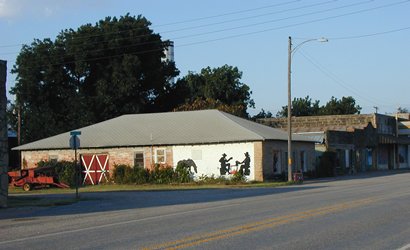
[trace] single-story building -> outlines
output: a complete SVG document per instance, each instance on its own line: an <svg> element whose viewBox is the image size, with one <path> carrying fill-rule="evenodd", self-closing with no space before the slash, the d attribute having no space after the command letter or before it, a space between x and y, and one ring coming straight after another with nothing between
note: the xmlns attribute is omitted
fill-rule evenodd
<svg viewBox="0 0 410 250"><path fill-rule="evenodd" d="M283 131L216 110L195 111L125 115L76 130L81 131L78 157L81 161L86 182L96 184L109 176L109 170L120 164L125 164L136 167L152 168L156 164L175 167L179 161L191 159L197 167L196 177L204 175L217 177L221 175L228 177L236 171L240 171L241 167L248 180L264 181L287 171L287 133ZM74 151L69 147L70 132L60 134L13 148L21 151L22 168L34 168L40 160L74 160ZM315 169L315 154L314 141L304 136L294 135L292 141L294 170L310 171Z"/></svg>
<svg viewBox="0 0 410 250"><path fill-rule="evenodd" d="M408 124L410 128L410 114L403 114L387 115L374 113L374 114L333 115L319 116L310 116L292 117L292 131L297 134L307 136L321 143L316 143L317 158L321 157L323 153L327 151L336 153L335 168L337 174L345 174L349 172L361 172L375 170L403 169L410 167L410 161L408 156L410 155L410 133L407 129ZM287 127L287 118L261 118L258 122L281 130L286 131Z"/></svg>

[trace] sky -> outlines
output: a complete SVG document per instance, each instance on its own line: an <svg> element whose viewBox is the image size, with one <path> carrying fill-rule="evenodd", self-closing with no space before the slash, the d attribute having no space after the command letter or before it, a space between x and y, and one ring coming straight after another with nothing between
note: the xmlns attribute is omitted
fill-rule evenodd
<svg viewBox="0 0 410 250"><path fill-rule="evenodd" d="M205 1L191 0L69 0L0 0L0 59L7 61L8 70L7 85L8 89L14 85L16 76L9 73L23 44L30 44L35 39L55 38L62 30L71 28L75 30L83 24L94 24L107 16L116 17L124 16L128 13L133 16L143 15L152 23L151 28L156 33L160 34L163 40L169 39L175 42L175 63L180 72L179 77L183 77L190 71L199 73L202 68L209 67L214 68L226 65L235 66L243 73L241 81L250 87L256 107L248 110L251 115L257 113L262 109L269 111L274 115L287 104L287 84L289 35L295 49L292 54L292 98L303 98L308 96L313 100L320 100L320 105L324 105L333 97L338 99L351 95L362 108L361 114L374 113L391 114L396 112L399 107L410 110L410 0L254 0L250 1L226 0L209 0ZM319 42L322 37L328 38L328 42ZM14 97L9 94L8 98L13 101Z"/></svg>

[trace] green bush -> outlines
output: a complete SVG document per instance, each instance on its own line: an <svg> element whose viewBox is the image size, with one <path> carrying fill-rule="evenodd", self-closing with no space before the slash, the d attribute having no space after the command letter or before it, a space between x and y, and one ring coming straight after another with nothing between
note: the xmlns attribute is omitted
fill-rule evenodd
<svg viewBox="0 0 410 250"><path fill-rule="evenodd" d="M123 164L119 164L121 165L114 165L114 169L112 173L111 179L117 184L127 184L132 183L133 179L133 171L131 167L127 165Z"/></svg>
<svg viewBox="0 0 410 250"><path fill-rule="evenodd" d="M156 164L153 169L149 172L149 181L150 183L161 184L168 184L176 181L177 180L176 175L172 167L164 166L162 166L158 164Z"/></svg>
<svg viewBox="0 0 410 250"><path fill-rule="evenodd" d="M134 166L133 171L133 183L138 184L144 184L148 182L149 176L149 171L146 169L142 167Z"/></svg>
<svg viewBox="0 0 410 250"><path fill-rule="evenodd" d="M230 180L231 182L231 183L235 184L242 183L246 182L246 181L245 177L240 173L242 172L237 171L239 172L235 172Z"/></svg>
<svg viewBox="0 0 410 250"><path fill-rule="evenodd" d="M70 187L74 187L76 178L75 175L76 172L75 167L75 163L70 161L57 161L51 160L53 161L41 161L37 163L38 168L44 168L44 173L50 176L54 176L57 177L58 181L62 182L70 186Z"/></svg>

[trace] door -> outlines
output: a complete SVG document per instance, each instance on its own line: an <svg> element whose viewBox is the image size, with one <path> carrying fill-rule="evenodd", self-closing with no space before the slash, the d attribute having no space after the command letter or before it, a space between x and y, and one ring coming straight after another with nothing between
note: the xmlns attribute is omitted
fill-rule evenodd
<svg viewBox="0 0 410 250"><path fill-rule="evenodd" d="M83 182L83 184L89 184L96 185L102 181L108 181L109 173L109 163L108 165L109 155L107 154L83 154L85 155L81 155L82 171L84 177Z"/></svg>

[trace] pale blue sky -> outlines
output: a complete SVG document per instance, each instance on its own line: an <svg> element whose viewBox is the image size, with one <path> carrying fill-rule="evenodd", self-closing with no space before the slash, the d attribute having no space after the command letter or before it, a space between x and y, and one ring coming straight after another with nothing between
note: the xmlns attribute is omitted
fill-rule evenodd
<svg viewBox="0 0 410 250"><path fill-rule="evenodd" d="M293 36L295 46L307 39L323 37L330 38L328 43L309 42L300 47L293 56L292 97L309 97L323 105L333 96L339 99L345 96L353 96L359 105L363 107L362 113L372 113L377 105L379 113L394 113L398 107L410 109L410 69L410 0L282 0L278 1L266 0L239 1L229 0L209 0L205 1L185 0L152 0L148 1L130 0L73 0L69 1L49 0L0 0L0 59L7 60L10 71L22 44L30 44L34 39L55 38L60 31L67 28L77 29L80 25L88 23L93 24L107 16L136 15L142 15L152 22L152 29L164 38L175 41L175 61L183 76L189 71L199 72L204 66L218 67L226 64L238 67L243 73L243 82L249 85L253 92L252 97L256 104L256 110L249 110L252 115L262 108L275 114L283 106L287 104L287 58L288 36ZM13 85L15 76L8 74L8 86Z"/></svg>

